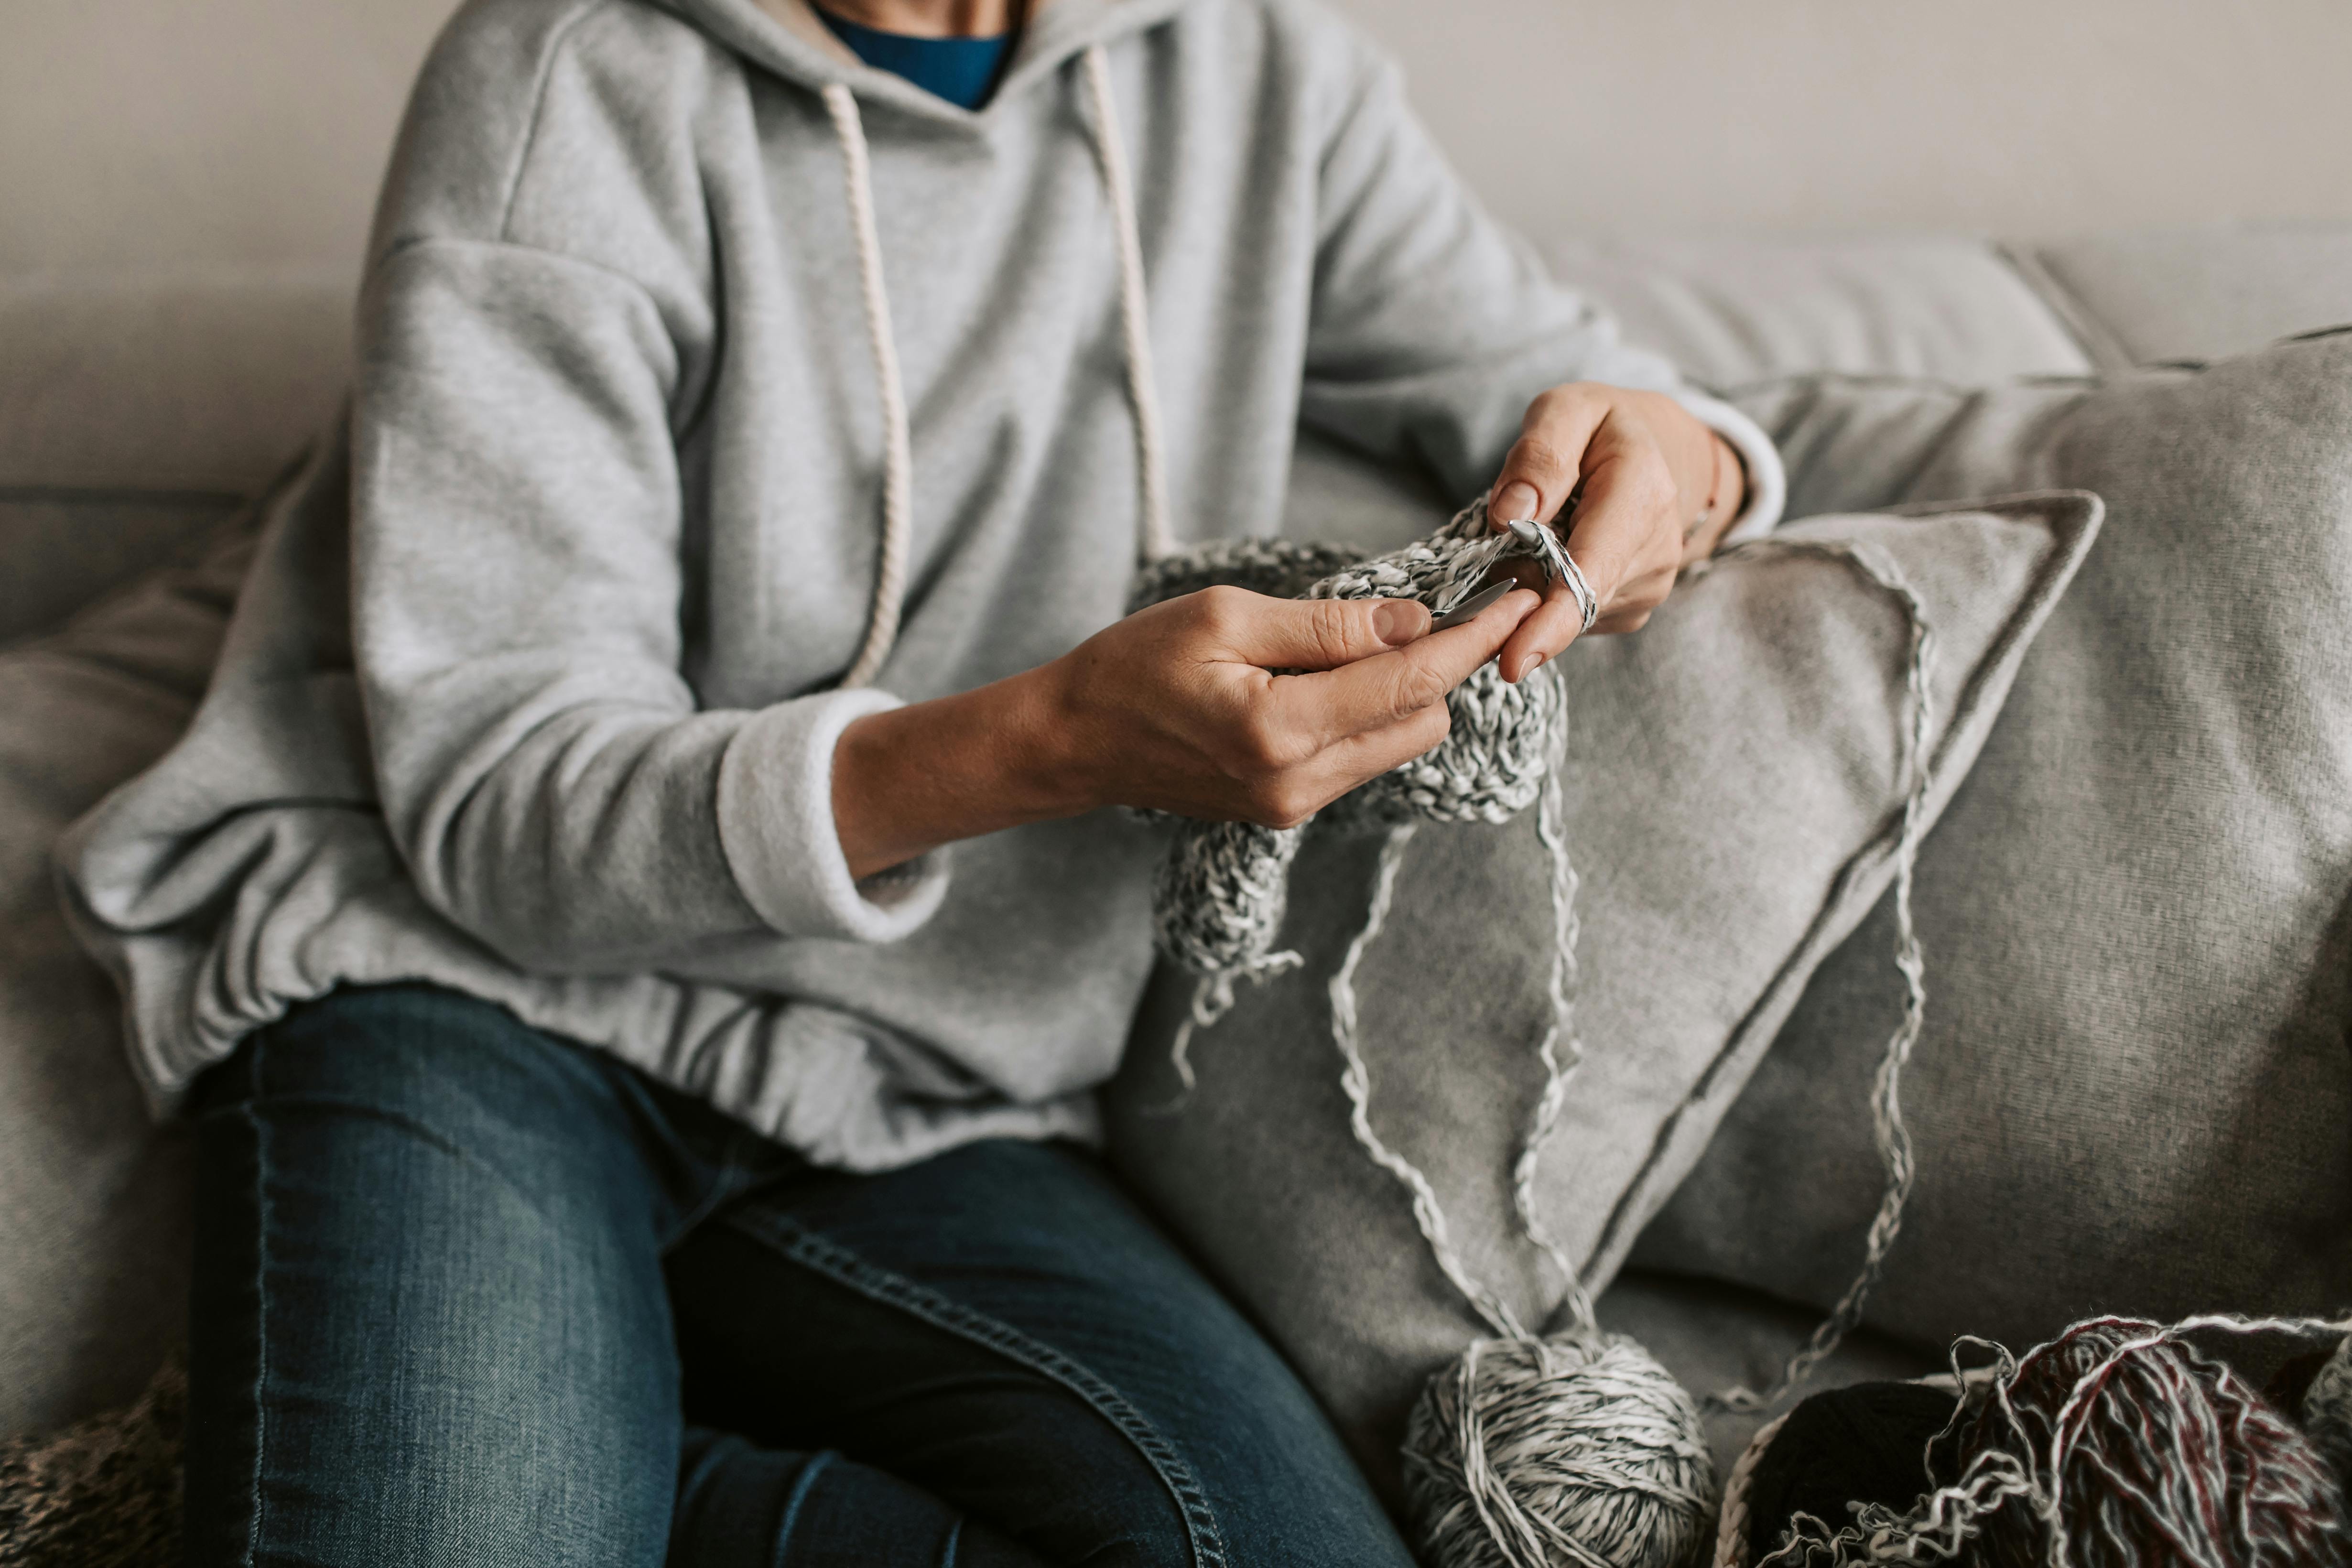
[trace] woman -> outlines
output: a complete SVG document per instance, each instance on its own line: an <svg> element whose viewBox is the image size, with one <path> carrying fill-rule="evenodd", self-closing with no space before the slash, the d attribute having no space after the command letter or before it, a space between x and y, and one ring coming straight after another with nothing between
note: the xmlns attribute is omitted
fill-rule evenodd
<svg viewBox="0 0 2352 1568"><path fill-rule="evenodd" d="M76 829L65 850L77 916L127 987L138 1067L160 1107L191 1113L202 1140L188 1489L194 1563L1370 1563L1407 1555L1297 1380L1111 1183L1086 1146L1149 964L1147 871L1160 840L1116 805L1286 823L1442 737L1445 691L1490 657L1516 680L1580 630L1568 593L1518 591L1444 632L1412 603L1292 603L1216 591L1118 618L1139 554L1275 527L1299 423L1548 522L1580 484L1570 548L1601 600L1598 632L1633 630L1727 527L1769 527L1778 471L1768 442L1559 288L1466 197L1405 110L1395 76L1331 17L1294 0L1066 0L1024 19L997 1L475 0L426 63L386 187L365 277L352 415L273 509L215 685L185 742Z"/></svg>

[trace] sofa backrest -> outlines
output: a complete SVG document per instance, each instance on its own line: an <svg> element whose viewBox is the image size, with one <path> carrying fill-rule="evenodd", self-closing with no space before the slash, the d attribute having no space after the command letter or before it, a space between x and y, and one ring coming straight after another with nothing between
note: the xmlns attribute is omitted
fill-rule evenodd
<svg viewBox="0 0 2352 1568"><path fill-rule="evenodd" d="M337 408L349 361L349 287L340 274L317 271L151 280L0 279L0 643L43 628L106 589L167 558L255 495Z"/></svg>

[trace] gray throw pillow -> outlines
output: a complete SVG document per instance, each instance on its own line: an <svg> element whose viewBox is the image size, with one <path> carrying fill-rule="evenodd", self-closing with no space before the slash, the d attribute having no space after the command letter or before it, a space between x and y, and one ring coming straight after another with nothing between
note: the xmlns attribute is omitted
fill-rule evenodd
<svg viewBox="0 0 2352 1568"><path fill-rule="evenodd" d="M1782 443L1801 505L1840 508L2046 484L2094 487L2109 504L2102 539L2044 629L1973 772L1924 849L1916 901L1934 996L1906 1094L1919 1164L1918 1187L1869 1322L1929 1345L1967 1332L2025 1346L2096 1311L2168 1319L2197 1310L2309 1313L2352 1301L2352 331L2337 331L2196 370L1973 392L1916 382L1802 380L1754 390L1743 402ZM1640 1260L1819 1304L1839 1291L1876 1193L1863 1102L1873 1037L1895 1017L1884 908L1825 964L1705 1160L1642 1243Z"/></svg>
<svg viewBox="0 0 2352 1568"><path fill-rule="evenodd" d="M1863 917L1889 881L1901 777L1910 625L1890 594L1849 564L1767 545L1727 557L1681 588L1639 636L1580 642L1562 660L1570 732L1562 779L1568 843L1582 879L1579 1027L1587 1051L1538 1186L1541 1214L1597 1291L1700 1151L1819 961ZM1164 970L1155 982L1122 1072L1106 1095L1115 1161L1281 1345L1327 1405L1370 1474L1393 1490L1404 1415L1422 1381L1482 1330L1431 1260L1401 1187L1351 1140L1326 985L1366 912L1378 839L1313 836L1294 866L1283 944L1303 955L1303 969L1242 991L1234 1012L1192 1042L1198 1086L1183 1099L1167 1055L1191 983ZM1508 1172L1542 1081L1533 1048L1550 1015L1551 863L1530 814L1505 827L1424 825L1407 849L1388 924L1357 977L1372 1118L1382 1138L1429 1175L1464 1258L1525 1322L1543 1322L1562 1298L1512 1218ZM1932 516L1829 517L1785 529L1783 538L1855 541L1892 564L1917 594L1935 630L1927 810L1938 810L1973 759L2027 645L2096 533L2097 499L2069 493L2026 497ZM1874 1052L1888 1033L1875 1019L1859 1050Z"/></svg>
<svg viewBox="0 0 2352 1568"><path fill-rule="evenodd" d="M68 936L53 887L49 848L62 827L162 754L182 731L208 678L251 544L250 517L233 523L197 566L154 574L45 637L0 649L0 1439L52 1429L135 1396L184 1332L188 1260L185 1136L152 1122L122 1054L120 1003L111 982Z"/></svg>

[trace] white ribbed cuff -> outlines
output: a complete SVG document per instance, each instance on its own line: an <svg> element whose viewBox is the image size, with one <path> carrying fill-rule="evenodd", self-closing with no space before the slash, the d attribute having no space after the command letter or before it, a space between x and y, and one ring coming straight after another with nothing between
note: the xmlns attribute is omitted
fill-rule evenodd
<svg viewBox="0 0 2352 1568"><path fill-rule="evenodd" d="M782 935L879 943L901 939L921 926L940 905L948 883L945 852L936 852L860 883L851 877L832 810L833 758L843 729L860 717L902 706L899 698L871 688L829 692L779 704L751 716L730 744L719 764L716 808L721 844L741 893L763 920Z"/></svg>
<svg viewBox="0 0 2352 1568"><path fill-rule="evenodd" d="M1765 536L1780 521L1788 496L1785 466L1771 439L1753 420L1730 404L1698 392L1684 390L1672 393L1685 409L1726 440L1740 456L1747 470L1747 503L1737 520L1722 537L1718 549Z"/></svg>

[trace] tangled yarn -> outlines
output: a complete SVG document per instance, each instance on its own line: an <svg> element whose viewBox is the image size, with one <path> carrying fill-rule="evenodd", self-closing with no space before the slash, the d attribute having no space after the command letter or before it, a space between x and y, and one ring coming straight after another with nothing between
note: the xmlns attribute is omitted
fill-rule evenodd
<svg viewBox="0 0 2352 1568"><path fill-rule="evenodd" d="M2352 1322L2205 1315L2168 1325L2111 1316L2084 1321L2019 1360L1980 1341L1962 1340L1953 1352L1956 1377L1962 1351L1972 1344L1995 1353L1991 1375L1962 1378L1969 1396L1927 1451L1927 1473L1936 1488L1906 1511L1866 1504L1840 1530L1801 1514L1790 1538L1758 1568L1853 1568L1865 1564L1964 1562L1975 1568L2342 1568L2352 1562L2352 1535L2340 1483L2315 1443L2267 1404L2228 1366L2183 1339L2194 1331L2343 1334Z"/></svg>
<svg viewBox="0 0 2352 1568"><path fill-rule="evenodd" d="M1630 1338L1602 1333L1580 1271L1541 1222L1533 1191L1541 1156L1583 1052L1573 1026L1578 880L1568 851L1557 768L1567 725L1555 665L1511 687L1488 665L1452 695L1453 733L1431 754L1370 781L1324 812L1322 821L1387 828L1370 910L1329 983L1332 1027L1356 1141L1411 1197L1415 1220L1441 1272L1494 1333L1427 1384L1411 1418L1403 1458L1409 1503L1423 1550L1443 1568L1682 1568L1705 1542L1715 1478L1696 1405L1666 1370ZM1538 834L1552 862L1552 1019L1536 1046L1544 1088L1513 1169L1513 1205L1524 1232L1560 1276L1568 1328L1539 1338L1465 1267L1427 1176L1381 1140L1369 1117L1370 1075L1360 1046L1354 975L1384 924L1403 856L1419 821L1505 821L1539 797ZM1897 1232L1913 1171L1898 1084L1924 1019L1924 965L1911 913L1912 877L1925 820L1932 636L1921 602L1892 565L1861 545L1787 538L1749 544L1742 551L1822 555L1843 561L1895 599L1910 626L1900 770L1907 793L1893 838L1898 966L1906 984L1906 1011L1881 1060L1873 1122L1888 1179L1858 1279L1773 1390L1798 1382L1856 1322ZM1162 952L1201 977L1172 1056L1186 1087L1193 1081L1184 1055L1193 1027L1210 1027L1231 1004L1236 977L1263 978L1299 961L1272 949L1286 902L1288 870L1305 830L1184 822L1155 885L1155 932ZM1473 505L1424 542L1364 561L1325 549L1253 540L1216 546L1147 568L1137 606L1222 582L1291 597L1417 597L1440 614L1468 598L1502 559L1527 548L1488 529L1483 505Z"/></svg>

